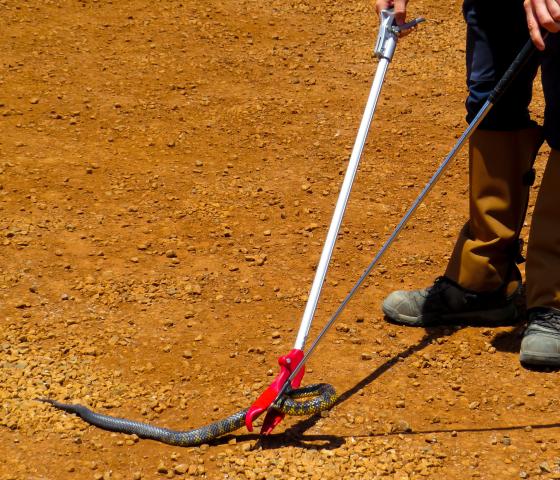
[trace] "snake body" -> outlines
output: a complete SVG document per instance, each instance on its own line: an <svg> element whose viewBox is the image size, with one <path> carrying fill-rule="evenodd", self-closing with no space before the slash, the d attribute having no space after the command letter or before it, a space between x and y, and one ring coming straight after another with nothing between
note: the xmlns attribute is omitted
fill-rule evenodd
<svg viewBox="0 0 560 480"><path fill-rule="evenodd" d="M77 415L86 422L97 427L110 431L128 434L134 434L141 438L151 439L171 445L187 447L206 443L220 436L238 429L245 424L245 415L249 409L243 409L223 419L202 427L186 431L178 431L128 419L110 416L94 412L83 405L62 403L51 399L38 399L41 401L47 403L60 410ZM315 384L301 388L290 390L274 404L274 408L285 414L299 416L315 414L332 407L336 400L336 392L330 384ZM309 398L301 402L296 400L302 398Z"/></svg>

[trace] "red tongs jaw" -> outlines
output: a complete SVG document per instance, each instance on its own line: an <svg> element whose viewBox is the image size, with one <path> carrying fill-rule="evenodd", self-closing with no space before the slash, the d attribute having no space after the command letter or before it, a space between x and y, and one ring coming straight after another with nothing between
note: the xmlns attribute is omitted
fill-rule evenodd
<svg viewBox="0 0 560 480"><path fill-rule="evenodd" d="M253 421L271 406L273 402L291 374L304 357L304 352L298 349L294 349L287 354L278 359L280 367L280 373L270 385L251 406L248 411L245 418L245 423L247 428L251 433L253 430ZM284 414L273 409L267 411L261 430L261 434L267 435L283 420ZM292 386L296 388L300 386L304 373L305 367L303 367L292 380Z"/></svg>

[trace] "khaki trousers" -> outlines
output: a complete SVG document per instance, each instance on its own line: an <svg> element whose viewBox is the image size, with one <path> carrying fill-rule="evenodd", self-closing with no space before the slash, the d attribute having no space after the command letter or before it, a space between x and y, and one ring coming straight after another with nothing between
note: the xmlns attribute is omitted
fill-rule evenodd
<svg viewBox="0 0 560 480"><path fill-rule="evenodd" d="M482 292L502 292L513 293L518 286L521 277L515 261L520 257L519 236L526 213L530 188L534 175L532 167L536 156L543 141L541 130L536 127L513 131L495 131L479 130L472 134L469 145L469 181L470 187L469 220L461 230L445 274L449 278L467 290ZM551 208L543 206L546 210Z"/></svg>
<svg viewBox="0 0 560 480"><path fill-rule="evenodd" d="M560 309L560 151L552 149L538 194L531 225L527 251L526 282L527 307L549 307Z"/></svg>

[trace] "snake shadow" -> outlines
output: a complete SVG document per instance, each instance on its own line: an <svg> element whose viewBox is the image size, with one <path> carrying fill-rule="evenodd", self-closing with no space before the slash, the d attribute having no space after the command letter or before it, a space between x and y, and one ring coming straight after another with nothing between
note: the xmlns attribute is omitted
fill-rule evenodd
<svg viewBox="0 0 560 480"><path fill-rule="evenodd" d="M255 443L250 450L263 449L275 449L288 446L311 450L335 449L341 447L345 442L344 437L333 435L325 435L321 434L313 435L303 435L298 431L293 430L293 428L289 428L284 432L262 436L258 433L240 434L228 434L215 439L209 442L209 446L216 446L230 444L233 440L236 443L255 441Z"/></svg>
<svg viewBox="0 0 560 480"><path fill-rule="evenodd" d="M284 433L260 438L262 448L276 448L280 446L297 446L305 448L310 448L331 449L339 447L345 442L344 437L329 435L304 435L305 432L316 424L322 417L321 413L317 413L290 426ZM437 327L435 328L427 328L425 336L416 344L395 355L375 369L375 370L352 387L340 394L333 407L341 404L369 385L397 364L403 360L422 350L438 338L451 335L457 330L448 333L448 329ZM322 441L325 442L321 445L309 443L316 441Z"/></svg>

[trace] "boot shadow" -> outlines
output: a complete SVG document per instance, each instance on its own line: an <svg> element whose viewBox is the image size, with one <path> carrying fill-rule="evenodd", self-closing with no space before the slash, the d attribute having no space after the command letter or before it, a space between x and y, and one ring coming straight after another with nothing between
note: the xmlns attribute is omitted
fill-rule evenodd
<svg viewBox="0 0 560 480"><path fill-rule="evenodd" d="M508 331L500 332L492 339L491 344L497 351L511 353L519 353L524 330L525 330L525 322L522 322Z"/></svg>

